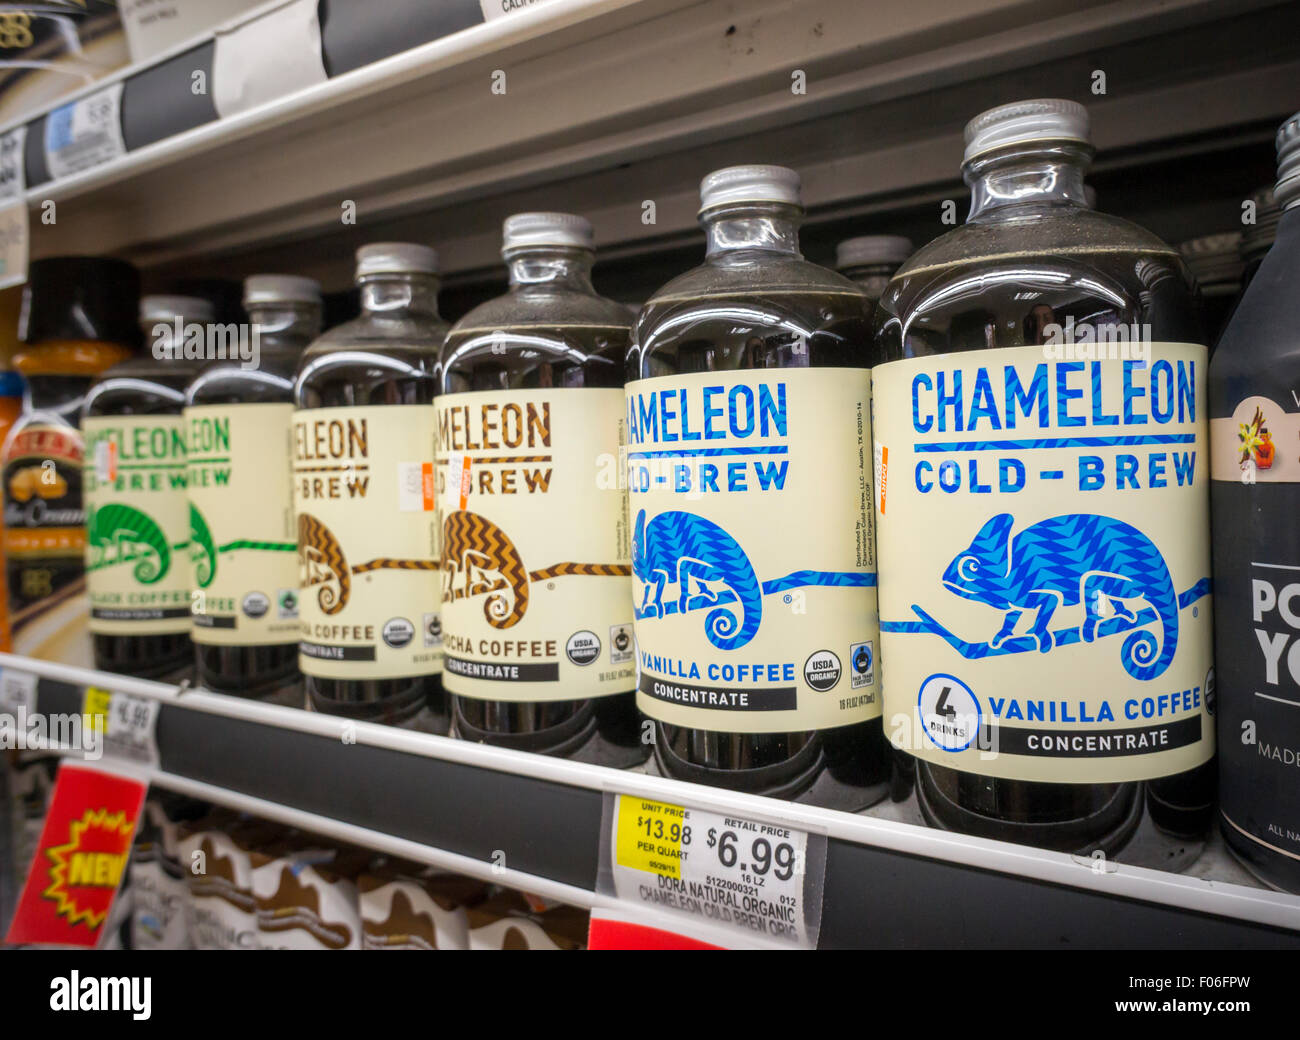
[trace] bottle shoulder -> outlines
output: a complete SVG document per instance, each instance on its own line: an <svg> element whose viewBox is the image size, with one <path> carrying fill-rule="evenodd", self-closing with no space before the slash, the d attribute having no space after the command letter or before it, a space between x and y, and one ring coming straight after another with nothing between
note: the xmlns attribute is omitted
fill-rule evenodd
<svg viewBox="0 0 1300 1040"><path fill-rule="evenodd" d="M537 285L517 289L482 303L467 313L451 327L448 336L462 336L484 330L524 328L554 329L591 327L605 329L629 328L631 323L629 312L622 304L596 294L560 287Z"/></svg>
<svg viewBox="0 0 1300 1040"><path fill-rule="evenodd" d="M83 408L85 416L176 415L183 409L187 387L206 367L204 363L180 359L159 359L143 357L129 360L109 368L97 378L88 391Z"/></svg>

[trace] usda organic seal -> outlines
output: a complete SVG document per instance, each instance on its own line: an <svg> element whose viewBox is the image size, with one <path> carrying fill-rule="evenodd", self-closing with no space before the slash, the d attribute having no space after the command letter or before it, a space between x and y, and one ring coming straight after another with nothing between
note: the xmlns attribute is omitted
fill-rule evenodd
<svg viewBox="0 0 1300 1040"><path fill-rule="evenodd" d="M387 621L382 628L382 638L389 647L396 649L406 646L412 639L415 631L414 626L409 620L403 617L396 617Z"/></svg>
<svg viewBox="0 0 1300 1040"><path fill-rule="evenodd" d="M589 665L599 657L601 650L601 643L598 637L594 632L584 630L575 633L570 636L566 644L566 653L570 661L576 665L583 666Z"/></svg>
<svg viewBox="0 0 1300 1040"><path fill-rule="evenodd" d="M810 655L804 666L804 677L809 686L815 691L825 692L835 687L841 678L842 669L840 659L830 650L819 650Z"/></svg>

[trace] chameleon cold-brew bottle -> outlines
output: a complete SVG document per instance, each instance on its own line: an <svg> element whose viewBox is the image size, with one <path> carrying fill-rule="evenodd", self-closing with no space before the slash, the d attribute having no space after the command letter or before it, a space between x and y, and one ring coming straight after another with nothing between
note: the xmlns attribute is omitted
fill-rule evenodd
<svg viewBox="0 0 1300 1040"><path fill-rule="evenodd" d="M557 213L523 213L505 220L502 253L509 270L510 291L471 310L451 328L442 350L442 383L436 404L438 493L443 552L444 678L460 738L617 765L634 765L648 755L635 699L630 540L626 496L618 478L620 447L625 444L623 375L631 324L625 306L597 295L591 283L593 229L583 217Z"/></svg>
<svg viewBox="0 0 1300 1040"><path fill-rule="evenodd" d="M89 257L53 257L31 262L17 329L22 342L12 361L26 383L23 410L5 441L3 452L4 560L12 648L15 653L89 667L93 661L85 595L85 521L82 473L85 446L79 427L84 398L96 376L129 357L138 339L139 276L134 267L121 260Z"/></svg>
<svg viewBox="0 0 1300 1040"><path fill-rule="evenodd" d="M1220 788L1220 826L1228 847L1258 877L1277 888L1300 893L1300 787L1296 781L1296 748L1300 746L1300 462L1300 160L1300 112L1285 123L1278 134L1279 169L1276 199L1283 208L1274 243L1260 263L1214 353L1209 385Z"/></svg>
<svg viewBox="0 0 1300 1040"><path fill-rule="evenodd" d="M654 755L661 772L686 780L855 809L886 793L890 758L881 732L870 453L872 340L869 302L853 282L804 260L799 250L800 182L796 172L775 166L743 166L714 171L701 184L701 221L708 239L705 263L665 285L646 304L637 325L627 395L628 469L641 710L658 721Z"/></svg>
<svg viewBox="0 0 1300 1040"><path fill-rule="evenodd" d="M847 239L838 244L836 252L836 269L842 275L857 284L872 302L878 301L893 274L914 250L911 240L903 236L889 235L870 235Z"/></svg>
<svg viewBox="0 0 1300 1040"><path fill-rule="evenodd" d="M248 323L227 336L228 358L208 366L187 389L186 420L191 557L194 565L193 626L197 678L203 686L222 692L272 699L300 706L304 700L298 664L298 567L292 494L291 443L294 379L302 350L321 332L321 295L319 285L310 278L275 274L251 276L244 282L243 303Z"/></svg>
<svg viewBox="0 0 1300 1040"><path fill-rule="evenodd" d="M181 296L146 296L140 300L140 320L144 341L143 354L107 370L90 389L83 409L82 428L86 446L82 477L86 504L86 565L95 665L102 670L143 677L160 677L189 670L193 658L190 638L191 568L189 562L189 516L183 412L186 388L201 368L213 306L204 298Z"/></svg>
<svg viewBox="0 0 1300 1040"><path fill-rule="evenodd" d="M300 664L310 705L322 712L446 732L449 719L441 683L442 653L438 611L440 552L433 491L434 415L438 353L448 327L437 312L437 254L425 245L377 242L357 250L356 279L360 292L361 315L324 333L304 351L296 380L293 425L293 482L299 565Z"/></svg>
<svg viewBox="0 0 1300 1040"><path fill-rule="evenodd" d="M993 108L968 124L963 174L973 193L968 223L922 248L895 275L880 302L882 363L873 372L881 615L887 722L891 740L917 758L920 805L931 824L993 838L1073 851L1119 849L1142 819L1143 780L1162 783L1151 816L1166 829L1186 836L1207 826L1213 790L1213 741L1205 391L1206 352L1187 275L1177 252L1141 228L1086 207L1082 180L1090 158L1087 111L1074 102L1042 99Z"/></svg>

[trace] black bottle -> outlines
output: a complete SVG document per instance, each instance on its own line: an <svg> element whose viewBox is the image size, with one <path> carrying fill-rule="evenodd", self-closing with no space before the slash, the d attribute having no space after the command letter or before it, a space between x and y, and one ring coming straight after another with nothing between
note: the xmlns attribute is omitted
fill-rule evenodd
<svg viewBox="0 0 1300 1040"><path fill-rule="evenodd" d="M1300 324L1300 117L1299 113L1284 124L1278 134L1279 176L1275 197L1283 209L1275 241L1260 263L1217 349L1210 375L1213 526L1221 829L1229 848L1258 877L1277 888L1300 893L1300 790L1295 777L1295 749L1300 743L1300 562L1300 346L1295 333Z"/></svg>
<svg viewBox="0 0 1300 1040"><path fill-rule="evenodd" d="M870 467L870 368L874 359L869 303L854 283L804 260L799 251L800 191L797 173L780 167L748 166L719 170L703 180L701 217L708 243L705 264L665 285L647 301L637 325L628 393L629 473L641 709L659 722L654 755L662 772L692 781L855 809L884 796L890 767L880 719Z"/></svg>
<svg viewBox="0 0 1300 1040"><path fill-rule="evenodd" d="M206 329L213 316L211 302L196 297L145 296L140 305L141 328L146 340L143 355L108 369L88 392L81 421L87 449L83 473L87 513L87 582L96 668L139 677L182 676L189 672L193 652L190 640L191 572L187 556L189 533L183 412L186 388L201 368L207 343Z"/></svg>
<svg viewBox="0 0 1300 1040"><path fill-rule="evenodd" d="M623 366L631 335L627 308L597 295L590 280L594 246L591 225L580 216L527 212L505 220L502 251L510 273L510 292L473 309L451 328L442 352L442 388L437 402L440 511L443 523L445 676L459 737L624 767L644 760L649 751L636 706L630 570L630 535L618 465L624 411ZM517 557L518 568L484 558L483 536L492 528L499 551ZM498 567L506 574L510 587L491 591L480 576ZM605 460L605 480L598 479L592 460ZM509 642L519 653L492 653Z"/></svg>
<svg viewBox="0 0 1300 1040"><path fill-rule="evenodd" d="M979 835L1069 851L1117 850L1142 819L1143 781L1155 778L1162 794L1151 815L1166 829L1185 836L1206 829L1213 788L1204 386L1205 349L1187 276L1177 252L1138 227L1087 208L1082 178L1091 156L1086 110L1070 101L1019 102L986 112L968 125L964 174L974 196L967 224L922 248L897 272L881 301L883 363L874 373L876 455L885 475L878 497L882 631L887 725L896 744L917 756L920 805L932 824Z"/></svg>
<svg viewBox="0 0 1300 1040"><path fill-rule="evenodd" d="M437 256L428 246L380 242L358 249L356 275L361 297L361 316L327 331L304 351L296 382L293 442L294 500L298 527L300 640L300 664L310 705L318 711L446 732L449 720L441 684L442 654L438 605L439 535L433 503L434 415L438 352L448 327L437 312Z"/></svg>
<svg viewBox="0 0 1300 1040"><path fill-rule="evenodd" d="M320 286L312 279L285 275L256 275L246 280L242 300L248 319L238 343L246 349L208 367L188 387L186 410L191 539L190 554L194 563L193 637L198 681L209 689L246 696L267 697L300 706L303 700L298 661L298 570L292 496L291 443L294 380L302 349L321 332Z"/></svg>

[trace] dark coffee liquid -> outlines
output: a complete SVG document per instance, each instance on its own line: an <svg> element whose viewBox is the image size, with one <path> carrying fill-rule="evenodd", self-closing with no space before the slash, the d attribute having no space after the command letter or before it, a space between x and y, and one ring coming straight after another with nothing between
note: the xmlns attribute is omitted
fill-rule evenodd
<svg viewBox="0 0 1300 1040"><path fill-rule="evenodd" d="M544 388L622 388L623 362L629 346L629 328L615 325L519 325L504 328L453 328L444 347L443 393ZM625 692L600 698L565 701L510 702L451 696L459 734L465 738L542 753L567 754L593 723L606 741L641 758L648 749L642 743L634 688Z"/></svg>
<svg viewBox="0 0 1300 1040"><path fill-rule="evenodd" d="M296 640L288 643L263 645L212 645L195 642L197 680L201 685L218 691L256 697L279 691L289 696L301 685L298 663L298 644ZM189 403L193 405L248 405L293 402L293 390L298 351L293 346L277 345L268 334L262 334L260 342L260 362L256 371L246 371L236 364L211 369L191 387Z"/></svg>
<svg viewBox="0 0 1300 1040"><path fill-rule="evenodd" d="M408 347L376 341L346 347L342 344L306 358L297 383L297 408L302 409L342 407L431 406L435 395L437 362L435 347ZM439 675L424 675L387 679L343 680L304 675L305 690L314 707L321 712L394 724L410 720L426 703L443 732L448 721L446 700ZM431 581L430 601L435 598Z"/></svg>
<svg viewBox="0 0 1300 1040"><path fill-rule="evenodd" d="M201 369L200 365L189 361L144 359L125 363L106 372L87 395L85 417L128 416L181 416L184 407L186 387ZM176 633L131 635L92 634L96 667L101 670L145 678L183 675L190 670L193 648L188 632ZM185 565L187 561L178 560L177 566Z"/></svg>
<svg viewBox="0 0 1300 1040"><path fill-rule="evenodd" d="M630 356L629 381L670 375L755 369L820 368L864 368L873 360L869 306L860 293L786 289L779 285L749 294L735 291L715 296L660 296L649 301L637 325L639 349ZM813 783L823 763L837 780L861 788L883 783L889 774L889 757L880 717L859 723L821 731L744 734L707 731L657 723L656 759L666 772L681 779L792 798ZM789 531L788 536L816 544L817 531Z"/></svg>
<svg viewBox="0 0 1300 1040"><path fill-rule="evenodd" d="M1043 344L1047 324L1136 324L1149 329L1152 342L1204 342L1187 276L1176 253L1102 247L973 257L967 261L900 272L884 298L880 344L884 361L950 353ZM1124 843L1139 819L1141 783L1066 784L1000 779L917 761L917 774L922 807L933 824L982 836L1067 851L1084 851L1099 846L1112 851ZM1159 827L1179 835L1203 834L1213 812L1214 763L1150 783L1149 812ZM962 282L979 287L977 292L951 291ZM1078 237L1084 242L1097 228L1089 223ZM969 225L974 240L988 229ZM905 315L905 335L897 315Z"/></svg>

